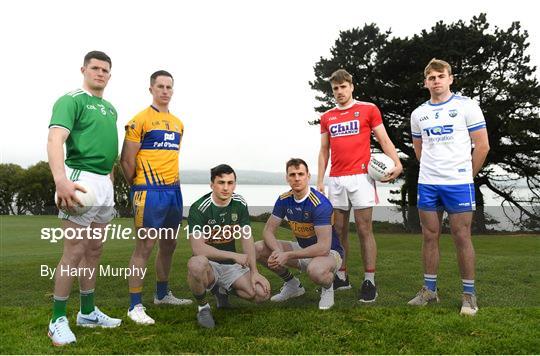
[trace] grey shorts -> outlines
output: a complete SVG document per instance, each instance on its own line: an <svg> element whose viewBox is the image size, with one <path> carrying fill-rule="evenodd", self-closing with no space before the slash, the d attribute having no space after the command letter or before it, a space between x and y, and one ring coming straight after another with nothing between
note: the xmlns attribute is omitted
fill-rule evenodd
<svg viewBox="0 0 540 356"><path fill-rule="evenodd" d="M334 257L334 258L336 262L334 270L334 274L338 271L342 264L342 260L341 256L338 252L334 250L330 250L329 255L330 256ZM299 266L300 270L305 273L309 264L312 260L312 258L305 258L301 259L297 259ZM290 246L291 246L293 250L299 250L303 248L297 243L299 242L290 242Z"/></svg>
<svg viewBox="0 0 540 356"><path fill-rule="evenodd" d="M231 290L232 284L239 278L250 271L249 267L243 267L239 264L223 264L213 261L209 261L209 263L212 268L214 275L214 282L207 289L208 291L212 289L216 284L220 287L226 289L227 291Z"/></svg>

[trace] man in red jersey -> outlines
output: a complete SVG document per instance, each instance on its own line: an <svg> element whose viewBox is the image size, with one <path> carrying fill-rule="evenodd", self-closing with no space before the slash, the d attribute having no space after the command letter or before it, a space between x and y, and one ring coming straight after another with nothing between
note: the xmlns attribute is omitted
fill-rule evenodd
<svg viewBox="0 0 540 356"><path fill-rule="evenodd" d="M372 230L372 216L373 208L378 202L375 183L367 173L370 156L370 141L372 131L385 154L394 159L395 165L383 182L395 180L402 173L402 167L395 148L384 127L379 109L374 104L354 100L352 95L354 88L351 75L345 69L339 69L333 73L329 80L331 84L334 97L338 106L326 112L321 117L321 144L318 162L318 174L317 189L324 193L324 177L331 151L331 164L328 195L330 201L334 207L335 219L335 226L345 252L342 266L334 281L334 290L351 289L346 269L349 252L348 231L350 208L354 208L354 217L360 242L365 276L359 292L359 300L363 302L374 302L377 296L374 277L375 272L377 249Z"/></svg>

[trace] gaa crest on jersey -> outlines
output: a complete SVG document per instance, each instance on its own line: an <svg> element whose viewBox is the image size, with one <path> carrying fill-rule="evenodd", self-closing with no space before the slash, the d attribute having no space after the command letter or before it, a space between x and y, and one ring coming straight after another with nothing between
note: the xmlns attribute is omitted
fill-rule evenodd
<svg viewBox="0 0 540 356"><path fill-rule="evenodd" d="M359 112L354 112L354 117L358 118L360 114Z"/></svg>
<svg viewBox="0 0 540 356"><path fill-rule="evenodd" d="M231 215L231 219L234 223L235 222L238 220L238 214L236 213L232 213Z"/></svg>
<svg viewBox="0 0 540 356"><path fill-rule="evenodd" d="M456 109L450 109L448 113L451 118L453 118L457 116L458 112Z"/></svg>
<svg viewBox="0 0 540 356"><path fill-rule="evenodd" d="M305 211L303 215L304 215L304 219L309 220L310 216L310 213L307 211Z"/></svg>
<svg viewBox="0 0 540 356"><path fill-rule="evenodd" d="M360 123L358 119L349 121L333 124L329 126L329 131L332 137L346 136L359 134L360 130Z"/></svg>

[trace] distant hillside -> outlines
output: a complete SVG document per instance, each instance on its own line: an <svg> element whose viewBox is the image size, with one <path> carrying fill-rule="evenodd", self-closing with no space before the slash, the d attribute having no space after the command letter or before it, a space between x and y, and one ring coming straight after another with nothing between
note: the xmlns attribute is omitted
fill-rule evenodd
<svg viewBox="0 0 540 356"><path fill-rule="evenodd" d="M286 184L284 173L257 171L237 170L236 172L238 179L238 184L248 184L271 185L282 185ZM182 183L187 184L205 184L209 183L210 177L209 171L203 170L187 170L180 173ZM316 182L316 176L312 175L311 181L312 183Z"/></svg>

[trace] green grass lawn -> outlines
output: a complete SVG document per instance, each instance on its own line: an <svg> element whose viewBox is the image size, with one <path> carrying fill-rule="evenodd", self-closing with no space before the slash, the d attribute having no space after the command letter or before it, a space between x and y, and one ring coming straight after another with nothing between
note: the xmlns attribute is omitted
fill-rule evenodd
<svg viewBox="0 0 540 356"><path fill-rule="evenodd" d="M95 303L109 315L123 318L123 324L117 329L84 329L75 326L75 318L79 303L76 285L68 304L68 316L78 343L62 348L54 348L46 335L52 304L53 281L39 275L41 264L56 267L62 251L62 242L54 244L40 239L40 228L60 226L56 217L11 217L1 216L0 304L1 332L0 353L87 353L91 354L160 353L264 354L273 353L313 354L399 353L412 354L536 354L540 353L540 293L539 236L474 236L477 260L477 276L476 281L480 310L476 318L459 317L461 286L453 244L450 237L445 235L441 240L441 263L438 280L441 304L421 308L408 307L406 303L422 285L421 235L376 234L379 253L376 279L380 297L374 305L363 305L356 300L356 292L362 277L357 236L351 241L352 257L349 267L354 290L336 292L336 305L330 311L319 311L317 287L300 274L307 291L305 295L282 304L266 303L257 306L231 296L233 310L213 310L217 325L214 330L201 330L196 323L196 307L154 306L151 302L155 286L154 254L150 262L143 293L147 311L157 322L155 326L141 327L127 320L126 313L129 302L127 280L117 277L98 277ZM171 288L177 297L191 297L186 284L186 262L191 254L184 233L178 243L170 279ZM113 240L106 243L100 264L126 268L135 241ZM278 277L261 268L272 284L273 294L280 290L281 283ZM253 229L257 240L261 238L262 223L253 223ZM132 227L131 219L117 219L114 223ZM290 239L290 230L280 229L280 238Z"/></svg>

